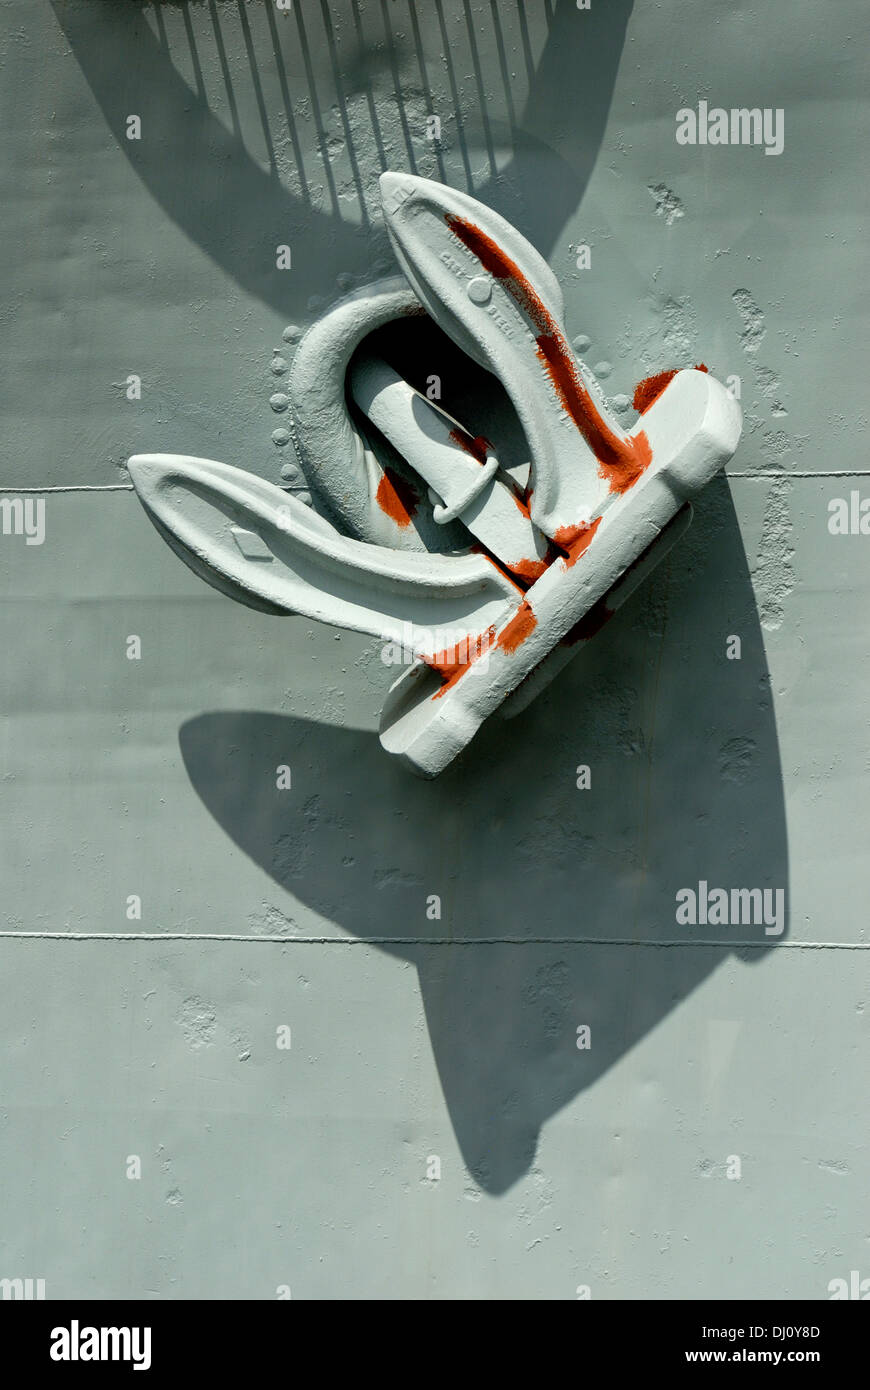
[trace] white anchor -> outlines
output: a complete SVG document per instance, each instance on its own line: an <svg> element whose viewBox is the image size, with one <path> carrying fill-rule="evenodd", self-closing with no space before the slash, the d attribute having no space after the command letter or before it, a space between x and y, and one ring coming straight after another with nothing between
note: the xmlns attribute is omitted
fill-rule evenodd
<svg viewBox="0 0 870 1390"><path fill-rule="evenodd" d="M288 386L299 448L311 486L327 499L338 526L273 484L224 463L176 455L135 455L128 466L139 497L164 538L195 572L227 595L268 613L295 614L397 643L413 658L386 697L380 720L381 745L416 771L430 777L442 772L499 705L507 716L523 709L663 558L691 521L690 500L734 454L741 432L741 409L725 388L702 369L679 370L656 378L634 429L622 431L567 343L560 288L549 266L513 226L469 196L423 178L386 172L380 182L389 236L411 291L393 283L351 296L313 325L301 342ZM528 442L531 464L526 488L492 451L376 357L355 355L348 384L356 405L427 486L431 505L413 529L403 511L401 491L352 421L344 395L349 359L374 327L422 307L463 351L499 378L510 397ZM465 526L475 551L437 553L451 523Z"/></svg>

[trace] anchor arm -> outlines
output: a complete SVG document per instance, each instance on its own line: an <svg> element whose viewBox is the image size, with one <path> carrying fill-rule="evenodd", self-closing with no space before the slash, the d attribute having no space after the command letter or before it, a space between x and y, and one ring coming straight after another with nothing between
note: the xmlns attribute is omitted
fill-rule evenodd
<svg viewBox="0 0 870 1390"><path fill-rule="evenodd" d="M413 655L428 659L450 647L477 640L486 631L505 622L523 597L512 581L482 555L445 556L395 551L342 536L330 523L281 489L244 471L219 462L175 455L139 455L129 459L129 470L139 496L149 515L183 560L212 585L233 598L271 613L292 613L401 644Z"/></svg>

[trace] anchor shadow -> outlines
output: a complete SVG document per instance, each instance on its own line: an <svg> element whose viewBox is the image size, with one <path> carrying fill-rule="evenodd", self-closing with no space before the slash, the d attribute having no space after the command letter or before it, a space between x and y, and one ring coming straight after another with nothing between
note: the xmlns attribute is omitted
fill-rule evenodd
<svg viewBox="0 0 870 1390"><path fill-rule="evenodd" d="M708 928L677 925L674 895L682 887L787 887L788 863L782 780L767 665L748 569L727 482L720 476L698 500L694 525L676 551L536 703L514 721L491 718L461 758L435 782L420 782L386 756L373 735L286 716L247 711L203 714L180 728L180 747L192 786L225 832L289 894L354 935L414 963L444 1097L465 1163L478 1184L493 1195L507 1191L533 1164L542 1124L600 1077L733 954L751 966L784 938L766 937L763 925ZM274 767L292 764L294 795L274 789ZM726 636L741 636L741 660L725 659ZM591 767L591 789L577 790L576 768ZM577 1049L577 1027L591 1028L591 1048ZM427 918L427 898L440 897L441 920Z"/></svg>

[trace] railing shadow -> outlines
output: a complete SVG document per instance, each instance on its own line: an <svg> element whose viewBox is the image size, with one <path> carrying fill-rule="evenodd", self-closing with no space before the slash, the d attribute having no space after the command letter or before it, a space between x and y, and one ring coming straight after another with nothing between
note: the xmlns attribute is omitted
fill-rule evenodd
<svg viewBox="0 0 870 1390"><path fill-rule="evenodd" d="M553 7L518 0L516 11L491 3L492 53L484 61L469 0L433 0L442 50L426 52L415 4L297 3L287 17L277 15L273 3L236 4L244 53L230 53L225 36L228 11L211 0L167 0L119 5L116 0L51 0L55 14L111 131L162 211L246 291L291 319L303 316L311 293L311 274L275 274L275 246L291 244L294 266L317 269L317 278L364 277L378 259L393 264L380 214L376 177L387 167L423 172L464 185L520 227L546 255L579 204L600 147L633 0L609 0L581 16L568 0ZM530 87L522 112L516 112L504 33L508 13L517 28ZM222 79L227 124L209 103L200 50L205 24ZM244 145L239 108L243 94L257 114L270 167L264 169ZM192 88L174 63L163 13L181 10ZM440 142L426 140L425 109L434 103L436 75L446 134ZM329 143L333 136L342 142L349 172L346 187L338 185ZM282 177L276 150L275 123L279 118L292 156ZM546 23L548 31L536 69L533 64L529 27ZM461 42L472 55L473 84L457 71L456 48ZM261 68L267 60L281 105L269 108ZM143 140L126 139L126 118L132 112L142 117ZM419 100L414 131L409 126L407 86L411 80ZM343 11L342 43L336 41L336 9ZM326 109L321 91L327 84L336 101ZM506 121L488 111L496 95ZM311 117L310 129L296 110L300 102ZM360 100L353 114L348 107L351 94Z"/></svg>

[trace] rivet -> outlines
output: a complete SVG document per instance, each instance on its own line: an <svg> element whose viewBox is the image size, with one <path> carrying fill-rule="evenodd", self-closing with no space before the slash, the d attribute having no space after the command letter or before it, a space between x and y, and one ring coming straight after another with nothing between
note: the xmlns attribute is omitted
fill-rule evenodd
<svg viewBox="0 0 870 1390"><path fill-rule="evenodd" d="M492 291L492 285L490 279L484 276L479 276L474 278L468 283L467 290L468 296L473 303L481 305L488 303L491 297Z"/></svg>

